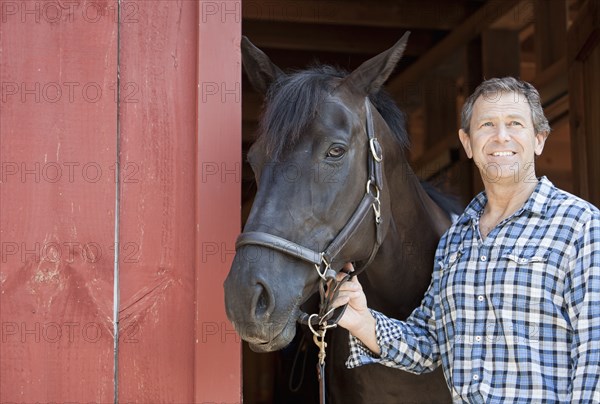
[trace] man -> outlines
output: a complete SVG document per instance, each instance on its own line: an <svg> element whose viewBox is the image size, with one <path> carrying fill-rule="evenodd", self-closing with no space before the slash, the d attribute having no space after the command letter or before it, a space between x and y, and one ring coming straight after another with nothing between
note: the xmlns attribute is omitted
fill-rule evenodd
<svg viewBox="0 0 600 404"><path fill-rule="evenodd" d="M359 281L355 279L344 284L334 306L350 303L339 323L350 331L350 355L346 365L351 368L371 363L378 363L416 373L429 372L441 364L454 402L600 403L600 213L596 207L553 186L547 178L535 176L535 156L541 154L550 129L542 109L538 92L528 83L509 77L484 81L465 103L459 137L468 157L473 159L481 175L486 190L474 198L464 212L442 237L437 248L431 284L421 304L404 323L368 309Z"/></svg>

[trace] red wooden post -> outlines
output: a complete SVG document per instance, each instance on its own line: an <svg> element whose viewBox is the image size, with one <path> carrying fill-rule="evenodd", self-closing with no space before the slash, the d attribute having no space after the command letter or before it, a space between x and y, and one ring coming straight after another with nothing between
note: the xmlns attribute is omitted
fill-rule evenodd
<svg viewBox="0 0 600 404"><path fill-rule="evenodd" d="M231 324L227 321L224 310L223 282L229 270L233 256L235 239L240 230L241 197L240 193L241 171L241 63L239 45L241 34L241 1L203 1L199 3L198 126L198 162L197 171L199 183L197 195L197 264L196 287L197 311L196 326L195 403L218 402L236 403L241 402L241 349L240 342Z"/></svg>
<svg viewBox="0 0 600 404"><path fill-rule="evenodd" d="M0 4L0 83L1 87L0 122L0 359L0 402L113 402L113 290L115 195L116 105L115 101L117 25L115 20L116 0L89 3L71 2L64 8L53 2L2 0Z"/></svg>
<svg viewBox="0 0 600 404"><path fill-rule="evenodd" d="M122 172L120 203L121 207L119 240L121 255L119 271L120 285L118 379L119 402L158 403L162 402L193 403L195 304L195 190L199 182L195 174L196 158L196 127L197 1L123 1L120 40L120 72L122 92L120 107L121 142L119 159Z"/></svg>

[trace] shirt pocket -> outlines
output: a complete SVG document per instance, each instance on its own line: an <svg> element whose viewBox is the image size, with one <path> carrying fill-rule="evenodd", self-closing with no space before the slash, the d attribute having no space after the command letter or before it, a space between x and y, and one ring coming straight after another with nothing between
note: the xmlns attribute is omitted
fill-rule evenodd
<svg viewBox="0 0 600 404"><path fill-rule="evenodd" d="M460 264L463 251L461 248L451 252L442 260L437 263L441 268L441 274L439 282L439 293L441 305L444 312L448 312L454 310L464 302L464 298L461 298L461 292L457 293L457 289L463 290L465 286L465 269Z"/></svg>
<svg viewBox="0 0 600 404"><path fill-rule="evenodd" d="M497 300L509 305L514 309L528 313L535 312L541 310L541 302L548 296L548 292L554 288L555 282L552 278L553 271L548 268L548 260L550 252L547 248L535 247L518 249L502 254L492 276L494 281L490 289L502 291Z"/></svg>

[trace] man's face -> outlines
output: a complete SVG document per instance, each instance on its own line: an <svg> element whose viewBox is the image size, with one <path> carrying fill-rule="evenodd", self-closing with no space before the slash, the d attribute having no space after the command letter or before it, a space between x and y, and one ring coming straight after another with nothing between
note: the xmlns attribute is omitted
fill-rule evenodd
<svg viewBox="0 0 600 404"><path fill-rule="evenodd" d="M474 104L470 125L470 134L465 133L461 128L459 136L468 157L473 159L480 171L484 182L498 183L529 181L535 180L534 155L541 155L547 135L546 133L535 134L530 106L524 96L517 93L510 93L493 94L479 97Z"/></svg>

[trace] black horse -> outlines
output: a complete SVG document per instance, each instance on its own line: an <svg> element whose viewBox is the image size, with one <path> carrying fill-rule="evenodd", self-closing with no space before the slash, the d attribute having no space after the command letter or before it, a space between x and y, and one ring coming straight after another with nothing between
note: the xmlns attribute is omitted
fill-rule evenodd
<svg viewBox="0 0 600 404"><path fill-rule="evenodd" d="M375 224L376 215L371 213L357 223L357 229L331 263L332 270L339 271L345 262L371 263L359 276L371 307L395 318L406 318L420 302L430 282L435 248L440 237L451 222L450 215L458 212L458 207L432 188L421 183L408 164L405 152L408 141L403 115L390 97L380 89L394 69L404 50L408 35L404 35L393 47L365 62L349 75L327 65L289 74L282 72L265 54L243 37L242 44L243 63L252 85L266 96L258 137L247 155L255 174L258 190L243 233L274 235L273 239L287 241L295 248L319 252L327 247L351 218L366 193L380 194L375 207L380 211L380 224ZM224 286L227 315L242 338L257 352L269 352L285 348L294 338L300 313L316 290L320 277L311 261L286 252L284 248L269 248L268 243L253 242L240 244ZM355 403L450 402L449 394L440 370L420 376L378 365L370 365L348 371L344 364L348 354L348 334L342 329L333 329L327 350L327 382L328 402ZM383 153L381 182L374 188L369 182L370 153L378 158ZM368 111L380 148L367 138ZM317 377L312 367L307 377ZM379 231L382 243L375 243Z"/></svg>

